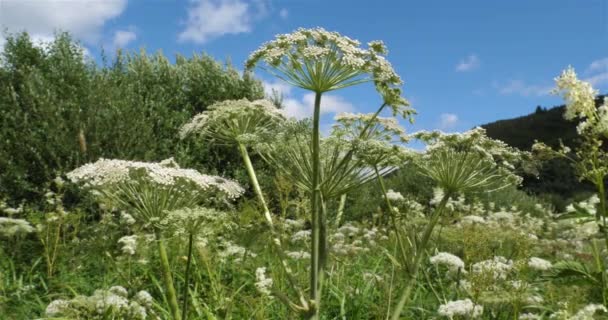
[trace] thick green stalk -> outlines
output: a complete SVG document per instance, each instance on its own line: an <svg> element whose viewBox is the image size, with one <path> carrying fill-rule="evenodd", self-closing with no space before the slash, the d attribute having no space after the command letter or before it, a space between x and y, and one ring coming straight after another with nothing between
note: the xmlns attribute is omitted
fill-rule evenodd
<svg viewBox="0 0 608 320"><path fill-rule="evenodd" d="M169 303L173 320L181 320L181 317L177 297L176 290L175 290L171 273L171 270L164 242L161 236L157 232L156 236L157 240L162 272L165 285L167 299Z"/></svg>
<svg viewBox="0 0 608 320"><path fill-rule="evenodd" d="M188 301L189 291L190 269L192 257L193 240L194 236L191 232L189 235L187 261L185 273L185 280L183 292L183 297L182 316L182 320L186 320L187 318Z"/></svg>
<svg viewBox="0 0 608 320"><path fill-rule="evenodd" d="M411 269L407 278L407 285L403 292L391 318L393 320L399 320L402 310L409 300L411 293L415 286L419 268L426 251L426 247L431 236L434 228L438 221L450 197L450 193L446 193L439 204L426 227L419 245L417 247L414 260Z"/></svg>
<svg viewBox="0 0 608 320"><path fill-rule="evenodd" d="M314 304L314 313L311 318L318 319L319 314L319 310L318 306L320 301L319 282L320 243L321 245L320 232L321 224L319 211L320 181L320 116L321 92L316 92L315 97L313 120L312 145L312 192L311 196L312 232L312 249L311 260L310 283L310 297Z"/></svg>
<svg viewBox="0 0 608 320"><path fill-rule="evenodd" d="M261 206L264 211L264 216L268 224L272 227L273 225L272 218L269 210L263 195L256 175L248 153L246 146L241 143L238 143L238 147L244 162L250 181L251 182L255 193Z"/></svg>
<svg viewBox="0 0 608 320"><path fill-rule="evenodd" d="M344 211L347 195L346 193L345 193L340 196L340 200L338 209L335 222L335 225L338 226L340 225L341 219Z"/></svg>
<svg viewBox="0 0 608 320"><path fill-rule="evenodd" d="M245 165L252 186L260 204L263 207L265 220L269 227L273 238L272 243L277 249L278 256L281 261L281 265L284 271L286 272L288 280L292 288L298 295L304 307L306 307L304 296L288 268L287 265L285 256L279 236L275 232L274 226L271 215L262 192L254 169L247 150L246 146L238 142L238 147Z"/></svg>

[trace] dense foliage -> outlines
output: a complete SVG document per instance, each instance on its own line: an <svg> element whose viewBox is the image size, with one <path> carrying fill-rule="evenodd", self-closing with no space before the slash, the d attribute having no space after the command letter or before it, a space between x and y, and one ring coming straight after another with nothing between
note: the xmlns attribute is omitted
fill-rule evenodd
<svg viewBox="0 0 608 320"><path fill-rule="evenodd" d="M136 53L118 53L110 59L104 58L103 65L97 65L86 56L81 47L66 34L58 34L52 43L34 43L26 33L8 37L0 61L0 192L15 202L40 200L49 181L80 165L102 157L141 160L160 160L175 156L181 164L216 170L223 174L231 174L235 167L231 162L231 155L195 143L179 143L178 130L191 116L206 109L212 103L228 99L257 99L263 97L263 89L260 82L248 76L243 77L231 66L225 66L206 55L195 55L190 58L177 56L174 63L160 53L151 55L143 51Z"/></svg>

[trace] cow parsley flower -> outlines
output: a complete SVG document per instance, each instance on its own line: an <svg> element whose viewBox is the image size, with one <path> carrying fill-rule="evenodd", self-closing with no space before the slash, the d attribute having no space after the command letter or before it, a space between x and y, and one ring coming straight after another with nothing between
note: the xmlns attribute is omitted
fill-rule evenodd
<svg viewBox="0 0 608 320"><path fill-rule="evenodd" d="M459 270L464 271L465 265L463 261L459 257L449 253L445 252L440 252L434 256L430 258L430 263L434 265L443 265L447 267L451 272L458 272Z"/></svg>
<svg viewBox="0 0 608 320"><path fill-rule="evenodd" d="M438 311L439 315L451 318L458 316L474 318L479 318L483 313L483 306L474 304L470 299L461 300L451 301L445 304L440 305Z"/></svg>

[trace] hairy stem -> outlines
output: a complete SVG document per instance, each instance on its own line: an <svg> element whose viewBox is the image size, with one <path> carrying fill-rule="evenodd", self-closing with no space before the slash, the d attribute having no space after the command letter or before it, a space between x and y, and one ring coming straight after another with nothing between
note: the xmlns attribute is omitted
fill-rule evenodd
<svg viewBox="0 0 608 320"><path fill-rule="evenodd" d="M173 283L173 279L171 273L171 268L169 263L164 241L158 232L157 232L156 236L157 240L163 278L165 285L167 299L169 303L173 320L181 320L181 317L177 297L176 291Z"/></svg>
<svg viewBox="0 0 608 320"><path fill-rule="evenodd" d="M347 195L346 193L345 193L340 196L340 200L338 209L336 217L335 224L337 226L339 226L341 221L345 206Z"/></svg>
<svg viewBox="0 0 608 320"><path fill-rule="evenodd" d="M312 192L311 196L312 232L312 249L311 260L310 283L310 297L314 304L314 312L310 319L318 319L319 315L319 305L320 301L319 280L320 244L321 246L320 232L321 224L319 211L320 179L320 116L321 92L316 92L315 97L313 120L312 145Z"/></svg>
<svg viewBox="0 0 608 320"><path fill-rule="evenodd" d="M192 256L192 251L194 234L190 233L188 243L187 260L185 274L185 280L183 292L183 297L182 316L182 320L186 320L187 316L189 289L189 283L190 271Z"/></svg>
<svg viewBox="0 0 608 320"><path fill-rule="evenodd" d="M238 143L238 147L244 162L249 178L259 202L262 207L266 221L272 228L273 225L272 218L269 210L263 195L256 175L247 150L246 146L241 143Z"/></svg>
<svg viewBox="0 0 608 320"><path fill-rule="evenodd" d="M302 307L306 308L304 296L287 265L286 259L279 235L276 233L270 212L267 205L256 175L255 171L249 156L246 146L241 143L238 143L238 147L246 167L249 178L259 202L263 209L266 222L269 226L272 237L271 243L277 250L278 256L281 262L281 266L287 275L288 280L293 290L298 294L299 298L303 305Z"/></svg>

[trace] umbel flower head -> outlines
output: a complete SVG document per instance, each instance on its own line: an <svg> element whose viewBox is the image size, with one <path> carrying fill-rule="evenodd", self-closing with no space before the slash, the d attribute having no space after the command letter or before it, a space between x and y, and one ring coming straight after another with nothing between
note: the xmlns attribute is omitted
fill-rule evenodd
<svg viewBox="0 0 608 320"><path fill-rule="evenodd" d="M74 183L83 183L87 186L100 191L104 198L123 209L132 211L139 222L150 223L157 223L165 216L168 211L210 202L211 200L234 199L243 194L244 189L236 182L216 176L202 174L195 170L180 168L172 158L158 163L154 163L118 160L101 159L96 162L84 165L68 173L67 177Z"/></svg>
<svg viewBox="0 0 608 320"><path fill-rule="evenodd" d="M250 102L247 98L239 100L226 100L210 105L207 110L197 115L189 122L183 126L180 131L180 136L182 139L190 135L199 134L205 138L212 139L216 142L222 144L233 144L239 142L247 145L256 141L268 134L281 123L286 119L278 108L274 106L272 102L263 99Z"/></svg>
<svg viewBox="0 0 608 320"><path fill-rule="evenodd" d="M381 95L386 103L393 108L393 112L409 116L412 111L406 108L409 104L401 95L401 89L402 81L385 57L388 51L382 41L371 41L366 49L361 48L359 41L351 39L336 32L329 32L322 28L306 29L301 28L290 34L277 35L275 40L266 43L252 53L246 63L246 70L251 70L261 63L265 63L266 70L294 86L319 93L340 89L362 83L373 81L377 90Z"/></svg>

